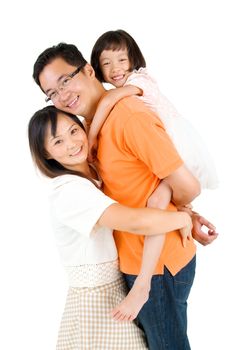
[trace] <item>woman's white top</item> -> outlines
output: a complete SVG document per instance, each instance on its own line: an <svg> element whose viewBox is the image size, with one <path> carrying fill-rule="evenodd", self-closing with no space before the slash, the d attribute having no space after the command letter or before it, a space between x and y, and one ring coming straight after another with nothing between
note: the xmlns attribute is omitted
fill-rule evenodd
<svg viewBox="0 0 232 350"><path fill-rule="evenodd" d="M143 91L143 95L139 97L144 103L156 113L163 123L169 135L188 169L199 179L202 188L216 188L218 184L218 180L216 170L214 164L205 144L200 136L188 120L182 117L171 103L160 91L157 83L148 73L146 68L141 68L137 71L134 71L128 78L125 85L133 85L138 87Z"/></svg>
<svg viewBox="0 0 232 350"><path fill-rule="evenodd" d="M117 275L118 272L117 260L118 256L112 230L106 227L96 227L96 223L107 207L116 202L108 197L92 183L87 179L73 175L63 175L52 179L52 192L50 195L51 213L52 223L54 228L55 238L62 262L69 275L70 285L75 286L94 286L103 284L116 279L114 272L108 279L98 274L97 271L105 270L102 264L106 264L105 267L109 266L110 271L112 272L112 265Z"/></svg>

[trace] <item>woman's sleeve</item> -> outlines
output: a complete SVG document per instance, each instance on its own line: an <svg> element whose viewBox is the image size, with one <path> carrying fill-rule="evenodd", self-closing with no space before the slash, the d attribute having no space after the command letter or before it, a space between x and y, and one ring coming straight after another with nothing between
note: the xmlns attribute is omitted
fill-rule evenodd
<svg viewBox="0 0 232 350"><path fill-rule="evenodd" d="M116 202L105 195L88 180L75 176L76 179L71 180L56 188L52 196L52 213L59 222L64 225L79 232L80 234L89 236L96 223L107 207Z"/></svg>

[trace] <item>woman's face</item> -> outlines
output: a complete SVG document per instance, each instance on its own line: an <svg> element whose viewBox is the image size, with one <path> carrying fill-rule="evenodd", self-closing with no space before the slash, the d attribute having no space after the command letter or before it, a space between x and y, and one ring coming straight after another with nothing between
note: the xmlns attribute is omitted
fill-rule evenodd
<svg viewBox="0 0 232 350"><path fill-rule="evenodd" d="M47 159L54 159L66 168L71 170L82 171L87 161L88 149L88 143L86 134L84 130L70 118L66 115L59 112L57 120L57 127L56 134L53 136L51 132L51 124L49 124L47 130L45 138L45 148L48 155Z"/></svg>
<svg viewBox="0 0 232 350"><path fill-rule="evenodd" d="M116 87L120 87L124 85L130 73L130 63L129 61L127 49L121 49L117 50L104 50L101 54L99 59L100 61L100 67L104 78L106 82L110 83Z"/></svg>

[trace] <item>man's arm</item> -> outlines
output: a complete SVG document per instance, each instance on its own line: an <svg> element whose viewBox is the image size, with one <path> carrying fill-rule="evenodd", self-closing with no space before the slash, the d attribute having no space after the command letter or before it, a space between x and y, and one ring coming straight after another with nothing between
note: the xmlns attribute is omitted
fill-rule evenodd
<svg viewBox="0 0 232 350"><path fill-rule="evenodd" d="M193 227L192 234L194 239L204 246L205 246L213 242L218 236L218 234L214 225L202 216L196 213L193 213L192 217ZM203 231L203 227L208 229L207 233Z"/></svg>
<svg viewBox="0 0 232 350"><path fill-rule="evenodd" d="M148 109L145 109L141 112L139 108L137 111L127 118L127 122L124 125L124 140L128 150L138 159L146 165L149 170L153 173L155 177L162 179L169 185L173 193L172 200L177 206L182 206L191 203L192 200L200 194L200 185L198 181L187 168L183 165L183 161L179 155L170 138L163 127L163 125L153 112Z"/></svg>
<svg viewBox="0 0 232 350"><path fill-rule="evenodd" d="M198 213L192 210L192 207L188 206L183 206L185 207L179 207L178 210L187 212L190 216L191 216L193 225L192 234L193 238L197 241L204 246L210 244L218 237L218 233L216 231L216 227L208 220L202 216Z"/></svg>
<svg viewBox="0 0 232 350"><path fill-rule="evenodd" d="M175 205L179 206L183 206L188 204L192 202L194 198L195 198L200 194L201 190L199 181L198 181L184 165L182 165L163 180L171 187L173 193L172 196L172 201Z"/></svg>

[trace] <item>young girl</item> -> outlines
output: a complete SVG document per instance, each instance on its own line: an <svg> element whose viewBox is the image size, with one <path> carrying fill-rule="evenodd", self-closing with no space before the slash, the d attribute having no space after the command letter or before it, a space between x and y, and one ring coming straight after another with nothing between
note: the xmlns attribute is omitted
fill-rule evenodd
<svg viewBox="0 0 232 350"><path fill-rule="evenodd" d="M58 338L57 349L62 350L87 349L134 349L147 349L142 331L132 322L115 322L121 315L114 315L115 320L110 316L110 312L126 295L125 285L118 267L117 252L112 233L112 229L128 231L137 234L158 235L157 227L161 228L163 232L179 229L182 237L183 245L191 238L192 223L189 215L184 212L169 212L164 210L145 208L130 208L121 205L103 194L100 189L101 181L95 167L89 165L87 161L88 151L88 140L83 126L76 116L59 110L52 105L36 112L29 122L28 132L30 148L33 159L39 170L46 176L52 179L51 208L51 213L55 236L62 261L67 272L70 286Z"/></svg>
<svg viewBox="0 0 232 350"><path fill-rule="evenodd" d="M88 136L89 142L89 161L94 159L97 147L97 136L110 111L118 100L131 95L136 95L150 108L154 110L164 124L167 132L170 136L188 168L199 180L202 188L215 188L217 185L217 178L215 168L203 142L188 121L180 116L175 108L159 90L158 86L155 80L149 76L146 68L146 62L136 42L129 34L122 30L105 32L96 42L93 48L91 56L91 63L95 71L96 77L102 82L107 82L118 88L109 90L101 101L91 125ZM137 315L143 304L147 299L152 275L162 249L165 236L161 235L154 237L147 237L145 241L143 258L143 262L140 273L132 289L125 300L119 306L117 310L126 314L130 313L134 315ZM171 194L168 190L163 180L148 201L147 206L165 209L170 201Z"/></svg>
<svg viewBox="0 0 232 350"><path fill-rule="evenodd" d="M111 89L102 100L93 120L89 133L90 148L93 148L97 139L97 135L101 128L110 111L116 102L124 97L132 95L138 95L141 100L159 116L172 140L188 168L197 178L200 181L202 188L212 189L217 187L218 181L213 162L202 140L188 120L180 116L178 112L169 100L161 93L155 80L147 72L145 60L136 42L129 34L122 30L116 30L107 32L100 36L93 47L91 55L91 64L95 71L96 77L102 82L107 82L119 89Z"/></svg>

